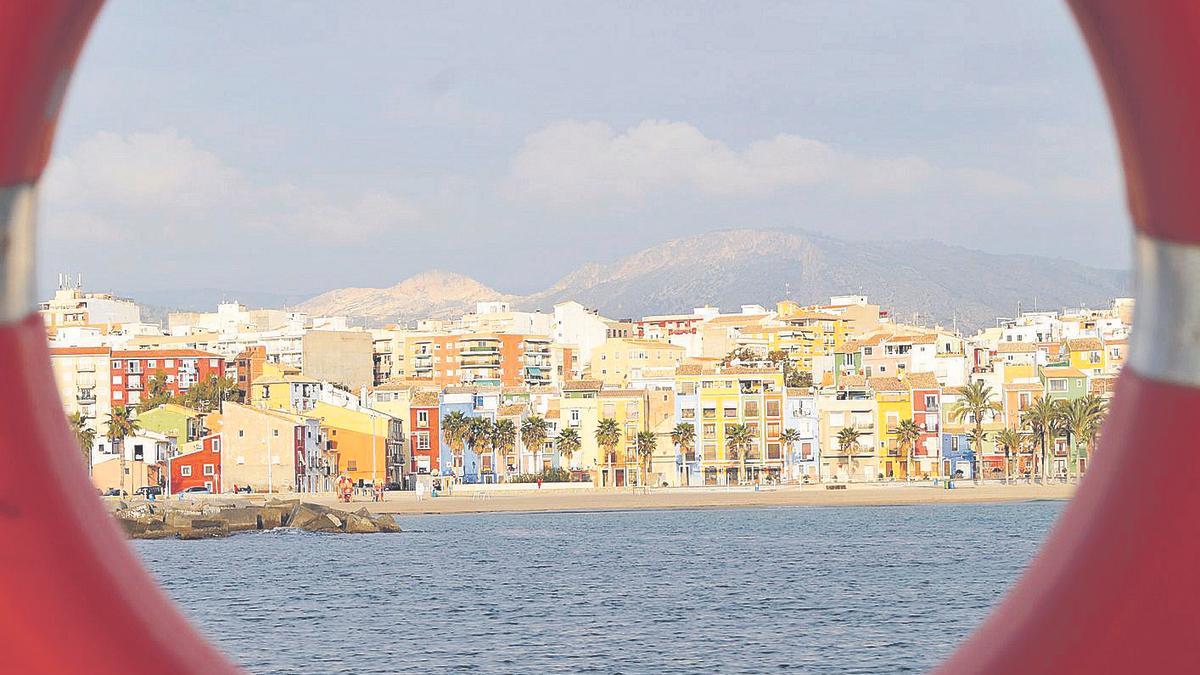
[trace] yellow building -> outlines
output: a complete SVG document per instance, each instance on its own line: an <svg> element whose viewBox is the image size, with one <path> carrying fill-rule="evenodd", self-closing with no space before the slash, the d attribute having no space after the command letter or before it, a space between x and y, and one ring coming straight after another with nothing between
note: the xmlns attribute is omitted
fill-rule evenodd
<svg viewBox="0 0 1200 675"><path fill-rule="evenodd" d="M902 479L907 477L907 460L906 453L901 447L897 431L902 420L911 420L913 416L911 391L907 382L894 377L871 377L866 381L876 400L876 462L883 479L895 478Z"/></svg>
<svg viewBox="0 0 1200 675"><path fill-rule="evenodd" d="M264 375L253 382L250 387L250 404L256 407L261 407L288 412L308 413L315 407L319 398L321 383L315 379L293 374L279 375L268 375L264 368Z"/></svg>
<svg viewBox="0 0 1200 675"><path fill-rule="evenodd" d="M382 482L398 482L404 463L404 446L401 420L390 415L367 408L352 409L318 401L308 414L319 419L329 444L329 450L336 454L338 471L347 475L357 484L376 484Z"/></svg>
<svg viewBox="0 0 1200 675"><path fill-rule="evenodd" d="M1064 351L1068 354L1070 368L1075 368L1091 376L1098 375L1106 372L1105 347L1101 340L1091 337L1066 339Z"/></svg>
<svg viewBox="0 0 1200 675"><path fill-rule="evenodd" d="M783 429L783 402L785 391L782 372L776 369L743 367L739 366L711 369L685 365L676 371L676 396L680 422L694 424L702 482L707 485L728 485L780 476L783 468L782 444L779 439ZM745 450L746 476L741 475L742 462L738 450L730 447L728 438L735 425L746 425L750 432L750 445Z"/></svg>
<svg viewBox="0 0 1200 675"><path fill-rule="evenodd" d="M590 378L598 380L605 386L618 387L628 386L631 380L642 377L643 370L651 368L676 367L683 362L686 351L684 347L660 341L635 338L619 338L607 340L592 351L589 368Z"/></svg>
<svg viewBox="0 0 1200 675"><path fill-rule="evenodd" d="M791 301L778 302L779 318L786 325L762 327L744 332L764 339L767 352L780 351L785 352L791 365L802 372L813 373L814 359L832 355L836 349L849 340L846 322L838 315L798 308Z"/></svg>

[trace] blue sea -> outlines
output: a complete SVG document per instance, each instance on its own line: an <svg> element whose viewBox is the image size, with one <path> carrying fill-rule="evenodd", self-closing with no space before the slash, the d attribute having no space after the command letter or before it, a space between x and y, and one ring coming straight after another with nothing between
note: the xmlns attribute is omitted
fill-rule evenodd
<svg viewBox="0 0 1200 675"><path fill-rule="evenodd" d="M1064 504L1057 502L992 504L465 515L400 517L405 533L350 536L279 531L250 533L208 541L139 541L134 544L146 564L194 622L238 663L255 673L758 673L784 671L827 673L925 671L949 654L1000 598L1030 560Z"/></svg>

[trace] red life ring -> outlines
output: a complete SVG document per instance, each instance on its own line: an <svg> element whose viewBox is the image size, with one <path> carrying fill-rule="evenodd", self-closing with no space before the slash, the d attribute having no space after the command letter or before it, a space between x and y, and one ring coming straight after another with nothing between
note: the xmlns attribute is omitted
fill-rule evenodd
<svg viewBox="0 0 1200 675"><path fill-rule="evenodd" d="M1135 341L1093 468L1030 568L1004 602L942 668L944 672L1200 671L1200 653L1189 642L1196 632L1200 590L1200 501L1189 497L1200 463L1186 436L1185 416L1200 408L1200 295L1187 292L1200 284L1200 203L1195 195L1200 163L1200 3L1184 0L1070 0L1101 72L1120 139L1131 208L1138 232L1139 317ZM5 669L14 672L128 673L144 670L177 673L232 673L237 669L196 633L145 573L98 502L75 454L51 373L42 322L30 312L34 187L46 163L59 105L72 66L101 1L41 0L34 2L0 2L0 328L0 381L6 384L0 414L0 538L0 633L5 639Z"/></svg>

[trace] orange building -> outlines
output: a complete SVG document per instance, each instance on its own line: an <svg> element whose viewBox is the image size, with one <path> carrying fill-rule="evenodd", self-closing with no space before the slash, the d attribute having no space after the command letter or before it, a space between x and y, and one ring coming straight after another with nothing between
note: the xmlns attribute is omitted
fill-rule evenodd
<svg viewBox="0 0 1200 675"><path fill-rule="evenodd" d="M417 340L413 345L411 375L416 378L430 380L439 387L460 385L499 386L539 385L550 384L562 378L562 371L570 372L574 365L572 353L568 350L556 357L549 338L544 336L502 333L433 335Z"/></svg>

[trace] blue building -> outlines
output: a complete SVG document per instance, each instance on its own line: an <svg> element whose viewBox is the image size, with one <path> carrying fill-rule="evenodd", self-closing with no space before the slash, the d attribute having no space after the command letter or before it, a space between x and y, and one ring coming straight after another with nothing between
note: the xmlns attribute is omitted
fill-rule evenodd
<svg viewBox="0 0 1200 675"><path fill-rule="evenodd" d="M500 388L447 387L440 398L439 416L443 423L439 425L439 460L443 475L459 476L463 483L496 482L497 453L493 451L481 454L468 444L464 444L460 458L456 457L452 448L446 440L444 420L450 413L459 412L469 418L486 418L495 423L500 396Z"/></svg>
<svg viewBox="0 0 1200 675"><path fill-rule="evenodd" d="M941 433L942 476L955 477L969 479L973 478L975 456L967 433Z"/></svg>

